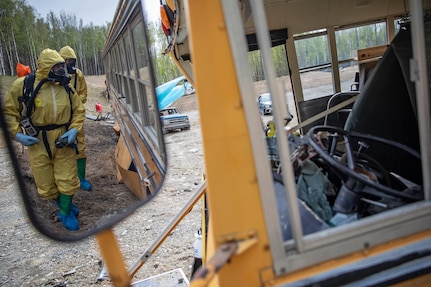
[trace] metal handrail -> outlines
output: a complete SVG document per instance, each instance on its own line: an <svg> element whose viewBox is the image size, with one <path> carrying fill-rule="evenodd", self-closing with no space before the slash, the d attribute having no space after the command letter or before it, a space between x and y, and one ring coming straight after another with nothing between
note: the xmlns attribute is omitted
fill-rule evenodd
<svg viewBox="0 0 431 287"><path fill-rule="evenodd" d="M351 95L351 97L357 96L359 93L359 91L350 91L346 92L340 92L336 93L328 99L326 110L328 111L331 107L331 104L334 99L341 96L346 95ZM341 109L337 109L331 112L331 113L327 113L325 116L324 123L324 125L328 125L327 124L328 115L332 114L332 113L338 111L351 111L351 109L342 109L342 107L339 108Z"/></svg>

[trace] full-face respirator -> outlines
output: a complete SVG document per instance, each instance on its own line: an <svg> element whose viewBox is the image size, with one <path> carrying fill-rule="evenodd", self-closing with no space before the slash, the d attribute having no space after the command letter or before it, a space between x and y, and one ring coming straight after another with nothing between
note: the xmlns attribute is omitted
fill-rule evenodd
<svg viewBox="0 0 431 287"><path fill-rule="evenodd" d="M67 85L70 81L70 76L66 73L65 62L61 62L54 65L51 69L48 75L49 78L55 80L55 81L60 83L60 85Z"/></svg>

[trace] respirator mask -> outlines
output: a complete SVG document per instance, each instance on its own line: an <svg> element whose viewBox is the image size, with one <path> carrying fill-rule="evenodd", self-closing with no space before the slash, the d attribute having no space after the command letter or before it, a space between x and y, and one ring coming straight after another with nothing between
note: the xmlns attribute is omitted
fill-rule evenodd
<svg viewBox="0 0 431 287"><path fill-rule="evenodd" d="M58 63L52 67L48 75L48 77L60 83L60 85L67 85L70 81L70 76L66 73L65 64L64 62L60 62L62 63Z"/></svg>
<svg viewBox="0 0 431 287"><path fill-rule="evenodd" d="M76 59L70 58L72 59L67 59L66 62L67 68L67 72L70 74L76 74Z"/></svg>

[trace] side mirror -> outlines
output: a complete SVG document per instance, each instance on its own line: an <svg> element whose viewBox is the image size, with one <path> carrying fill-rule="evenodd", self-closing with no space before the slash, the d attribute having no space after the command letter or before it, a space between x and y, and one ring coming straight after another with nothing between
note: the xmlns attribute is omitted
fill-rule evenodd
<svg viewBox="0 0 431 287"><path fill-rule="evenodd" d="M159 111L161 102L159 90L156 90L156 83L164 80L156 78L160 68L159 55L168 35L164 35L160 22L160 5L147 1L125 1L121 9L117 10L105 42L102 54L102 58L105 69L106 83L116 127L115 132L112 126L95 125L85 125L87 164L87 174L90 166L96 164L97 174L89 178L92 185L92 191L78 189L72 198L75 206L71 212L78 214L79 229L74 231L67 230L62 222L58 222L59 203L52 199L46 199L40 195L34 179L34 170L38 168L34 164L31 170L28 153L32 148L26 148L10 139L7 129L7 117L2 109L1 119L3 135L26 209L32 223L43 234L55 240L66 241L79 240L111 227L122 220L155 196L161 187L166 173L166 158L165 145ZM169 24L173 23L173 13L168 13ZM65 167L58 166L53 169L58 171ZM169 94L162 94L170 99L164 100L173 100ZM95 132L103 132L103 136L97 136ZM162 37L156 36L162 32ZM7 100L8 96L1 98Z"/></svg>
<svg viewBox="0 0 431 287"><path fill-rule="evenodd" d="M10 182L16 181L29 217L33 225L43 234L52 239L63 241L73 241L82 239L103 230L111 227L132 213L139 207L150 200L157 192L163 181L165 170L165 155L160 156L161 160L154 169L148 169L148 175L143 177L133 166L143 163L136 163L131 159L129 150L127 146L132 139L140 148L141 153L154 153L154 151L144 150L140 137L125 140L114 132L112 125L104 125L94 121L85 127L88 136L87 153L88 158L87 173L90 165L99 165L92 169L91 181L94 188L90 191L78 189L72 199L79 212L77 217L79 224L79 230L75 231L66 230L62 223L57 218L59 207L54 199L45 199L39 195L32 171L30 166L28 148L11 139L8 130L5 114L2 109L0 118L1 128L0 145L2 161L14 171L15 177L9 176ZM2 107L4 98L2 95L0 103ZM134 192L131 188L133 186L139 190ZM15 185L9 184L5 186L11 186L16 189ZM118 183L118 178L124 182ZM14 174L10 170L7 174ZM88 131L87 126L93 129ZM162 137L162 132L157 133ZM122 166L127 168L122 170Z"/></svg>

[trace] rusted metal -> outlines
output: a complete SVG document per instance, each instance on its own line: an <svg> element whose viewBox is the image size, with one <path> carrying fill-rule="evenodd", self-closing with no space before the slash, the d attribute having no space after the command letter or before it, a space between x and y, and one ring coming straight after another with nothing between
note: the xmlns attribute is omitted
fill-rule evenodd
<svg viewBox="0 0 431 287"><path fill-rule="evenodd" d="M191 286L205 286L213 277L224 265L238 250L238 242L234 241L232 242L228 242L221 245L217 250L212 258L208 260L205 266L201 266L195 273L193 277L191 282Z"/></svg>

